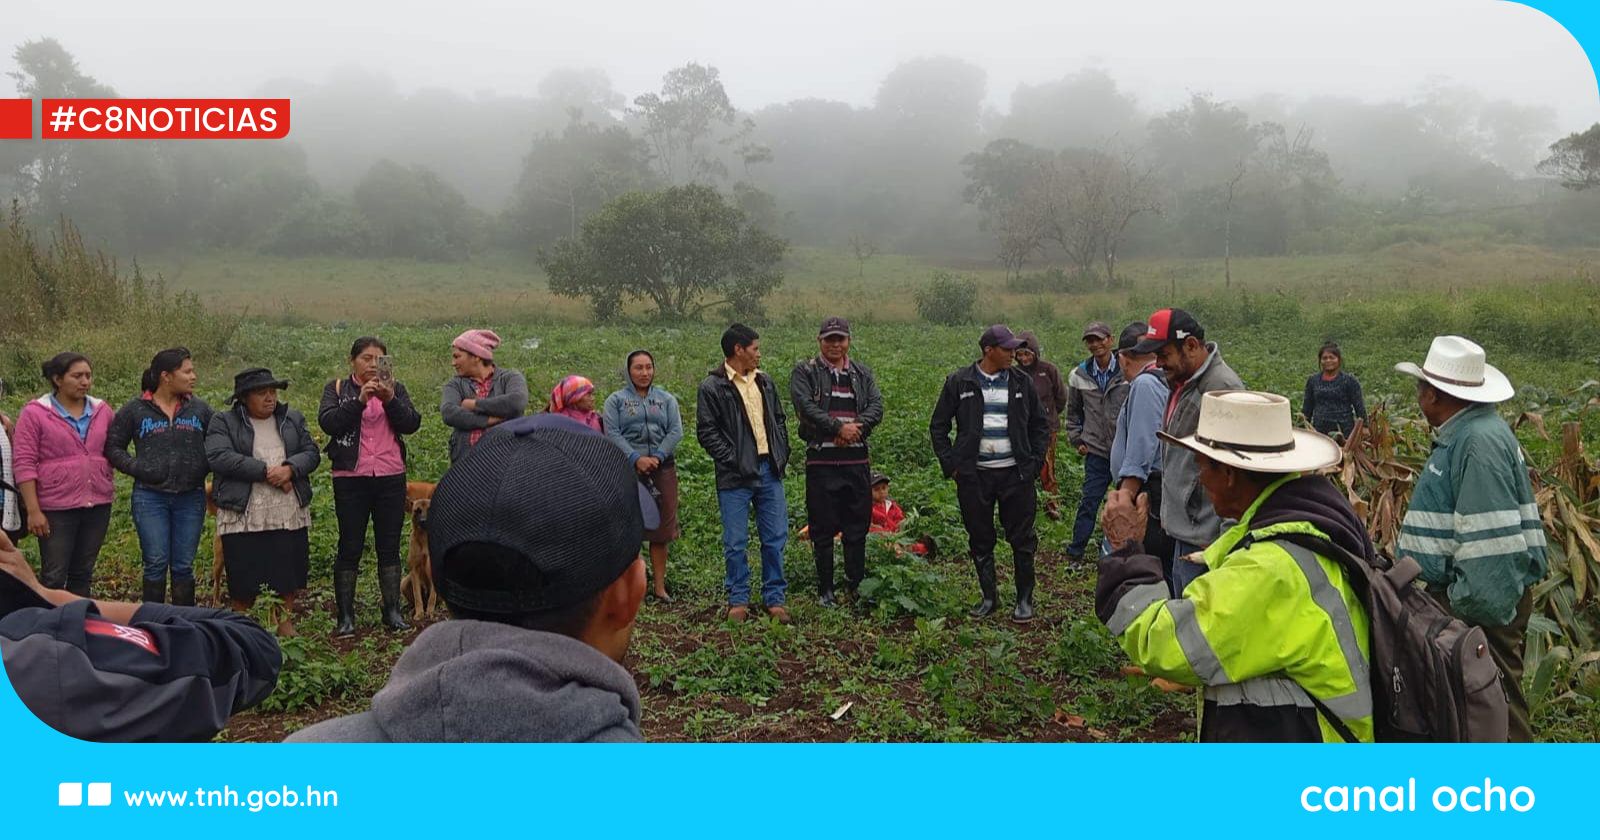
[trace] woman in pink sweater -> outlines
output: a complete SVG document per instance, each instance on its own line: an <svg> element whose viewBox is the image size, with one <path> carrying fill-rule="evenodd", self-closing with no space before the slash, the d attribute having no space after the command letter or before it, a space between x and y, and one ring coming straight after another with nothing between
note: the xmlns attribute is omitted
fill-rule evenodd
<svg viewBox="0 0 1600 840"><path fill-rule="evenodd" d="M27 514L28 530L40 540L41 582L46 588L62 588L88 598L95 564L107 532L114 493L111 467L103 453L114 410L101 400L89 395L93 381L91 362L81 354L64 351L43 364L43 373L52 391L25 405L15 423L14 472Z"/></svg>

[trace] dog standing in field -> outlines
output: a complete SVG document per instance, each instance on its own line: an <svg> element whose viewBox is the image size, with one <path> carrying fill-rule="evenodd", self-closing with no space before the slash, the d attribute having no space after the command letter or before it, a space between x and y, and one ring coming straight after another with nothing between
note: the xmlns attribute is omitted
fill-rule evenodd
<svg viewBox="0 0 1600 840"><path fill-rule="evenodd" d="M431 575L431 557L428 546L427 516L435 486L432 482L411 481L407 483L407 496L406 509L412 523L407 561L407 572L401 583L401 595L412 609L414 620L418 621L437 613L439 597Z"/></svg>

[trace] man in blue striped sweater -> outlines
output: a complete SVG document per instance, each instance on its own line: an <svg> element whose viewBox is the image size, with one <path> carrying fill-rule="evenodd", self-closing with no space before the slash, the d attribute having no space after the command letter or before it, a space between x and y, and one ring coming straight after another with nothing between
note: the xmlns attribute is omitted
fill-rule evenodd
<svg viewBox="0 0 1600 840"><path fill-rule="evenodd" d="M1435 433L1432 451L1417 479L1398 540L1399 552L1417 559L1430 590L1458 617L1485 630L1493 657L1503 672L1510 703L1510 741L1531 741L1527 702L1521 690L1524 642L1532 606L1531 586L1547 574L1546 540L1519 441L1494 406L1516 393L1504 374L1486 363L1484 349L1463 337L1445 336L1435 338L1423 366L1400 362L1395 370L1416 378L1419 407Z"/></svg>
<svg viewBox="0 0 1600 840"><path fill-rule="evenodd" d="M1017 599L1012 621L1023 623L1033 619L1034 557L1038 542L1035 527L1037 499L1034 483L1042 469L1051 429L1029 375L1011 371L1015 349L1023 343L1004 325L990 326L980 338L981 359L948 375L929 423L933 448L944 475L956 481L957 498L983 598L968 612L975 617L986 617L998 607L994 550L996 543L995 512L998 505L999 519L1013 553ZM949 438L954 423L955 442Z"/></svg>

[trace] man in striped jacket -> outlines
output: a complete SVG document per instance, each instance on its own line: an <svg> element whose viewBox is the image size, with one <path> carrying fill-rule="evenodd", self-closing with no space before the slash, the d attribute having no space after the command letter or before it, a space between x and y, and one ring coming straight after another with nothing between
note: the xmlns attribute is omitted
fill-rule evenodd
<svg viewBox="0 0 1600 840"><path fill-rule="evenodd" d="M1399 551L1418 560L1430 589L1456 616L1485 630L1494 658L1504 674L1511 706L1510 741L1531 741L1527 704L1521 690L1524 641L1532 603L1530 587L1547 573L1546 540L1519 443L1494 406L1514 395L1514 389L1502 373L1486 363L1483 348L1459 336L1435 337L1423 367L1401 362L1396 369L1417 379L1418 400L1423 415L1435 431L1433 448L1415 486L1399 537Z"/></svg>

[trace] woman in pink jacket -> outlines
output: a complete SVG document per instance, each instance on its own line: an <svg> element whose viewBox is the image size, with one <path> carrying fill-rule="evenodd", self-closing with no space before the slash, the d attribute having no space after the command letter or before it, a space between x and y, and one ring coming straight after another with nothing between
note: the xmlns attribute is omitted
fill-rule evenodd
<svg viewBox="0 0 1600 840"><path fill-rule="evenodd" d="M91 363L83 355L65 351L46 362L42 369L52 391L24 406L15 424L14 472L27 514L28 530L40 540L41 584L88 597L95 563L107 532L114 493L111 467L103 453L114 410L101 400L89 395L93 380Z"/></svg>

